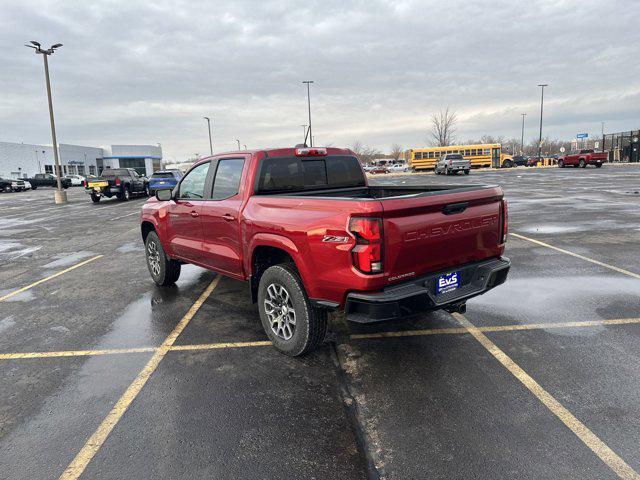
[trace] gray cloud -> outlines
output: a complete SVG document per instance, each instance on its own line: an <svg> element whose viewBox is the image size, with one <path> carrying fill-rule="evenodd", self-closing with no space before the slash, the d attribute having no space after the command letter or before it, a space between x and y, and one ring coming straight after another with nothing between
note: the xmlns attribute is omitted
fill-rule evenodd
<svg viewBox="0 0 640 480"><path fill-rule="evenodd" d="M10 0L0 4L0 141L46 142L49 137L41 60L22 45L31 40L65 45L50 61L60 142L93 145L116 143L162 143L166 156L181 159L195 152L207 153L206 125L201 115L212 115L215 149L234 149L236 137L251 147L291 145L299 141L306 118L306 92L300 80L313 79L312 96L315 134L320 144L349 145L355 138L385 150L396 140L406 146L424 145L430 113L448 104L458 112L460 138L476 137L482 134L520 136L520 112L528 112L526 137L536 136L539 111L539 82L549 83L545 105L545 132L553 137L571 137L578 131L599 132L601 120L613 131L640 127L640 64L638 55L640 4L634 0L590 1L398 1L235 1L231 2L191 1L125 1L59 2Z"/></svg>

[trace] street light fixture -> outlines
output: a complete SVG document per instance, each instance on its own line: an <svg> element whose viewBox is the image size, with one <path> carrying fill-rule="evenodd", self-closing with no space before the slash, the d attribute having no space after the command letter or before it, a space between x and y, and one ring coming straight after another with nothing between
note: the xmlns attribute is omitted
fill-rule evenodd
<svg viewBox="0 0 640 480"><path fill-rule="evenodd" d="M548 86L548 84L538 84L539 87L541 87L541 102L540 125L539 135L538 154L538 158L540 161L542 157L541 152L542 154L542 128L543 112L544 92L544 88Z"/></svg>
<svg viewBox="0 0 640 480"><path fill-rule="evenodd" d="M208 126L208 131L210 147L210 153L212 157L213 155L212 142L211 129L210 122L210 118L206 116L202 117L205 119L206 119Z"/></svg>
<svg viewBox="0 0 640 480"><path fill-rule="evenodd" d="M40 43L32 40L30 45L24 45L30 48L34 49L35 53L43 55L45 74L46 86L48 102L51 129L57 185L57 188L54 194L54 200L56 204L67 204L67 198L66 192L62 189L61 174L61 168L59 159L57 139L56 137L54 117L48 63L48 56L52 55L57 49L63 46L59 43L53 45L48 49L43 49Z"/></svg>
<svg viewBox="0 0 640 480"><path fill-rule="evenodd" d="M312 81L303 81L302 83L307 85L308 103L308 116L309 120L308 133L310 141L310 146L313 147L313 143L311 118L310 97L310 84L315 83ZM306 134L305 136L305 141L306 139Z"/></svg>
<svg viewBox="0 0 640 480"><path fill-rule="evenodd" d="M307 125L305 124L300 126L304 127L303 128L303 144L306 144L307 132Z"/></svg>
<svg viewBox="0 0 640 480"><path fill-rule="evenodd" d="M241 149L240 140L238 139L236 139L238 147L238 151L242 150Z"/></svg>
<svg viewBox="0 0 640 480"><path fill-rule="evenodd" d="M527 115L526 113L522 113L522 122L521 141L521 155L524 155L523 147L524 143L524 134L525 116Z"/></svg>
<svg viewBox="0 0 640 480"><path fill-rule="evenodd" d="M244 150L247 150L247 148L246 144L243 144Z"/></svg>

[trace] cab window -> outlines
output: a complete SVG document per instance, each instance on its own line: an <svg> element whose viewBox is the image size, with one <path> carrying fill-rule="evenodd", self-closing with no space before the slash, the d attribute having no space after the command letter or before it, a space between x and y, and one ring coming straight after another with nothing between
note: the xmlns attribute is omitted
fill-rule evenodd
<svg viewBox="0 0 640 480"><path fill-rule="evenodd" d="M222 200L233 196L238 193L244 163L244 159L223 159L218 162L214 183L212 198L214 200Z"/></svg>
<svg viewBox="0 0 640 480"><path fill-rule="evenodd" d="M178 194L178 198L183 199L200 199L204 198L205 184L210 163L208 162L197 166L186 175L180 185Z"/></svg>

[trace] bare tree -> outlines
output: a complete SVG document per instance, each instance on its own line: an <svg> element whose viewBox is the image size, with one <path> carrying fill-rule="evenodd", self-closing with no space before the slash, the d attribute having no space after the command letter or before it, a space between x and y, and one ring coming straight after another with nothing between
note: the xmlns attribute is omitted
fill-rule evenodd
<svg viewBox="0 0 640 480"><path fill-rule="evenodd" d="M351 149L359 160L361 164L367 164L372 162L381 153L375 147L367 146L363 145L360 141L357 140L352 143Z"/></svg>
<svg viewBox="0 0 640 480"><path fill-rule="evenodd" d="M454 142L455 128L457 121L457 117L455 112L450 110L448 106L445 109L431 115L431 125L432 123L430 134L432 138L430 143L434 146L445 146L450 145Z"/></svg>
<svg viewBox="0 0 640 480"><path fill-rule="evenodd" d="M404 154L404 150L402 146L400 144L394 143L391 148L391 152L390 154L392 159L396 162L398 162L403 155Z"/></svg>

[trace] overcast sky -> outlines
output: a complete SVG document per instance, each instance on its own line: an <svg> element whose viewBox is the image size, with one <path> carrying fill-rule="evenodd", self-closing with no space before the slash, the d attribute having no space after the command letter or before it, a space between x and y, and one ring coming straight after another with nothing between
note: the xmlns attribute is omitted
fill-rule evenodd
<svg viewBox="0 0 640 480"><path fill-rule="evenodd" d="M604 120L608 131L640 129L640 2L636 0L524 1L385 1L369 0L243 1L53 1L1 0L0 15L0 141L50 143L41 57L22 45L30 40L65 44L50 60L59 142L94 146L123 143L162 144L166 159L182 160L196 152L208 153L205 114L213 118L214 151L236 149L236 138L250 148L293 145L302 139L302 124L307 123L306 92L301 80L314 79L311 95L315 143L347 146L358 140L387 152L395 141L408 148L426 145L430 113L449 105L459 116L457 138L464 140L486 134L520 137L521 113L527 113L525 139L537 137L540 101L539 83L551 84L545 92L544 133L555 138L571 138L578 132L598 133Z"/></svg>

